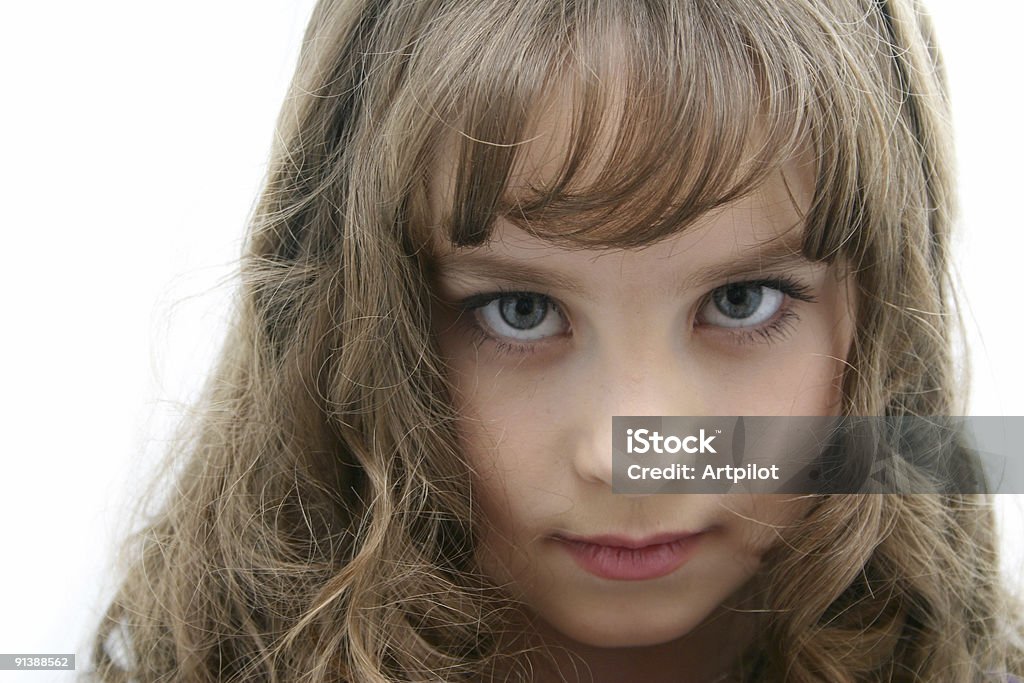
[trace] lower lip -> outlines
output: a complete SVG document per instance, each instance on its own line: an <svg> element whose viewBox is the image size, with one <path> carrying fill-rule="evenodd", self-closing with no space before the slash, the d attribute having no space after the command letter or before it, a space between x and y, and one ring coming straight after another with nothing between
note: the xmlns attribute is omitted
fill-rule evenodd
<svg viewBox="0 0 1024 683"><path fill-rule="evenodd" d="M634 549L623 547L596 544L562 538L558 539L581 568L597 577L612 580L635 581L656 579L672 573L690 559L695 552L703 533L683 537L674 541Z"/></svg>

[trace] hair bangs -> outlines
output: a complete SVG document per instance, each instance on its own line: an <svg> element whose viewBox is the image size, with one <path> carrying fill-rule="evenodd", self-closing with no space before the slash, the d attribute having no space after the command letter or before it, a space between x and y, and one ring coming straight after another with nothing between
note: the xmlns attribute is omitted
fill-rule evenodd
<svg viewBox="0 0 1024 683"><path fill-rule="evenodd" d="M794 35L786 18L758 7L675 3L561 3L558 16L541 8L509 10L491 27L497 34L491 51L445 70L460 73L432 109L449 115L439 117L446 146L432 151L448 183L433 214L454 247L478 246L489 240L498 216L545 240L572 246L627 248L647 245L683 229L699 217L756 189L765 178L793 159L810 159L817 175L812 206L798 208L816 222L832 224L855 203L854 165L846 160L853 151L839 78L841 65L823 63L825 35ZM828 258L817 243L818 257ZM514 32L519 41L500 33Z"/></svg>

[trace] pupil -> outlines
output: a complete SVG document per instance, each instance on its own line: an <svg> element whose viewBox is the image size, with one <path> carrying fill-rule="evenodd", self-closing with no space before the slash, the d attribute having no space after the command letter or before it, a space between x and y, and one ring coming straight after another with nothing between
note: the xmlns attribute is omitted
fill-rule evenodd
<svg viewBox="0 0 1024 683"><path fill-rule="evenodd" d="M505 322L514 328L523 330L533 328L542 321L546 312L546 307L534 296L517 296L504 298L501 303L501 315Z"/></svg>
<svg viewBox="0 0 1024 683"><path fill-rule="evenodd" d="M516 301L515 309L517 314L522 315L528 315L532 311L534 307L533 302L525 298L521 298Z"/></svg>
<svg viewBox="0 0 1024 683"><path fill-rule="evenodd" d="M730 304L737 306L744 303L748 297L749 290L742 286L732 285L727 288L726 296Z"/></svg>
<svg viewBox="0 0 1024 683"><path fill-rule="evenodd" d="M756 313L761 303L763 295L761 286L746 284L736 284L722 287L714 293L713 299L716 306L722 314L734 319L744 319L750 317Z"/></svg>

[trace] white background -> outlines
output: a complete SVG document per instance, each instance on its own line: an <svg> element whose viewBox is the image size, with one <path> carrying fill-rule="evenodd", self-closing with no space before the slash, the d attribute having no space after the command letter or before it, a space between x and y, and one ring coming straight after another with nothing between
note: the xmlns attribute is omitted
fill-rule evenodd
<svg viewBox="0 0 1024 683"><path fill-rule="evenodd" d="M124 531L123 507L163 447L163 440L204 377L221 335L247 216L260 189L278 108L287 88L312 0L182 0L172 3L54 1L6 3L0 9L0 226L0 282L2 286L0 484L0 653L73 653L87 657L87 634L112 586L108 567L116 540ZM1019 85L1021 5L1012 3L930 0L953 85L963 208L958 260L969 305L974 381L972 415L1024 415L1021 313L1013 298L1021 283L1022 220L1020 216L1022 142ZM1010 565L1015 573L1023 551L1020 497L1000 499ZM0 673L0 680L66 680L56 673Z"/></svg>

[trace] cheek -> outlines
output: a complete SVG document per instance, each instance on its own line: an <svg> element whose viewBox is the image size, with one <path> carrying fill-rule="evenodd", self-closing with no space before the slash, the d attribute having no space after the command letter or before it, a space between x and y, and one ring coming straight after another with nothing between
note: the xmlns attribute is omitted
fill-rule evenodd
<svg viewBox="0 0 1024 683"><path fill-rule="evenodd" d="M704 385L714 397L707 406L708 414L721 415L821 415L834 414L841 408L843 363L835 359L829 350L820 347L798 348L794 346L769 354L765 354L754 362L748 361L723 369L715 376L708 379Z"/></svg>
<svg viewBox="0 0 1024 683"><path fill-rule="evenodd" d="M549 435L547 426L551 422L546 410L535 402L516 400L519 392L506 390L475 376L473 382L462 382L456 388L455 406L459 416L457 427L460 448L473 470L473 497L475 504L488 522L503 533L511 533L520 523L520 519L549 486L544 485L554 477L551 459L543 456L552 452L553 435Z"/></svg>
<svg viewBox="0 0 1024 683"><path fill-rule="evenodd" d="M559 392L550 390L555 386L541 373L523 371L511 365L488 361L486 356L477 357L476 352L458 340L445 341L442 337L441 348L445 355L454 408L459 417L458 430L462 450L475 469L479 481L495 492L516 487L547 475L543 468L551 464L541 454L551 453L558 436L554 426L558 424L559 398Z"/></svg>
<svg viewBox="0 0 1024 683"><path fill-rule="evenodd" d="M534 574L535 568L529 550L553 505L558 505L544 492L553 489L549 479L542 471L528 469L530 462L516 466L522 459L516 457L502 449L486 453L470 450L466 452L474 468L474 482L472 495L479 541L476 551L477 561L485 575L497 584L508 586L521 598L520 591L527 590L535 583Z"/></svg>
<svg viewBox="0 0 1024 683"><path fill-rule="evenodd" d="M557 436L548 425L553 422L544 415L550 411L537 401L504 400L488 386L476 382L472 391L461 391L457 407L461 416L457 426L461 448L472 468L473 485L472 496L480 542L477 548L477 560L483 572L499 585L509 586L517 595L535 584L535 564L528 550L545 528L545 522L562 514L572 507L573 499L565 493L565 473L554 453L558 453ZM501 395L522 395L502 389Z"/></svg>

